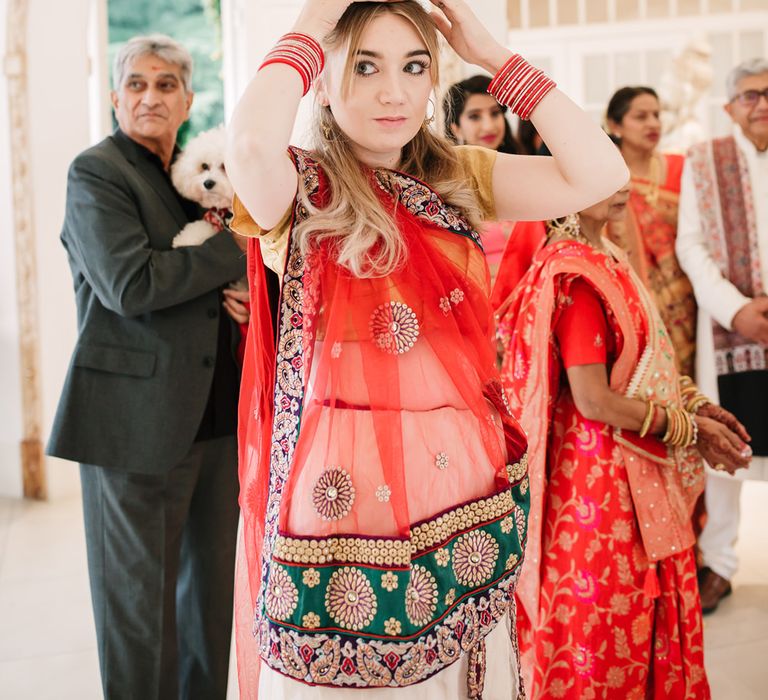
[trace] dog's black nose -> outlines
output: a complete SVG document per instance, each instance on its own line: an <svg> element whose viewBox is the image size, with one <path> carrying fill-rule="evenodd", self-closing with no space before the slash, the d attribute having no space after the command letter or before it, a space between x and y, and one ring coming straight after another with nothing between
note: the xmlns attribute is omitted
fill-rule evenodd
<svg viewBox="0 0 768 700"><path fill-rule="evenodd" d="M214 188L217 182L211 179L208 179L204 181L203 186L208 190L210 190Z"/></svg>

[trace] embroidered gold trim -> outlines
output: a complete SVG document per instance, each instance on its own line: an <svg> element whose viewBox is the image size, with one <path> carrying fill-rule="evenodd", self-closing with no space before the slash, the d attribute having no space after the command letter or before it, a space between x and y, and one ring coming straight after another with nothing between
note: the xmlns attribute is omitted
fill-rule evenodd
<svg viewBox="0 0 768 700"><path fill-rule="evenodd" d="M416 527L411 532L411 540L375 539L342 536L313 540L277 535L274 548L274 557L285 562L304 565L315 565L335 562L387 566L409 566L413 558L428 549L449 539L457 533L498 518L513 511L515 504L510 490L461 506Z"/></svg>
<svg viewBox="0 0 768 700"><path fill-rule="evenodd" d="M514 484L522 479L527 474L528 468L528 454L527 451L517 463L507 465L507 472L510 482Z"/></svg>

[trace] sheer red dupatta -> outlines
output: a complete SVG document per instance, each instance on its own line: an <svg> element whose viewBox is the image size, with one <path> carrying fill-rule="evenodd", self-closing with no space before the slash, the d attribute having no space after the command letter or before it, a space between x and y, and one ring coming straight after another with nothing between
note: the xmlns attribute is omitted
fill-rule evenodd
<svg viewBox="0 0 768 700"><path fill-rule="evenodd" d="M253 613L260 590L262 555L266 506L269 489L269 468L275 374L275 344L265 269L258 239L249 238L247 254L247 275L249 284L251 316L245 344L238 417L239 480L241 485L240 502L242 517L242 529L238 544L236 575L235 630L237 649L238 679L242 697L257 697L260 661L258 646L254 644L254 622Z"/></svg>
<svg viewBox="0 0 768 700"><path fill-rule="evenodd" d="M238 651L241 693L255 697L259 655L274 669L305 682L351 687L400 686L428 677L459 657L422 654L425 641L441 626L446 641L466 628L468 613L475 626L465 644L490 632L506 609L506 589L522 558L527 502L519 468L511 480L507 463L522 459L526 440L504 406L492 342L493 323L488 297L488 270L475 233L425 185L393 171L371 174L384 205L392 208L408 250L408 262L388 277L359 279L338 266L325 244L305 258L291 244L282 281L278 336L274 344L257 242L249 246L249 275L254 308L246 353L240 416L241 498L244 530L238 570ZM291 152L315 202L323 202L325 179L305 152ZM461 542L490 547L479 572L462 554ZM336 663L350 643L367 654ZM466 607L484 599L495 602L482 616ZM448 566L453 546L459 546L456 566ZM354 588L354 604L337 592ZM307 213L297 200L293 221Z"/></svg>

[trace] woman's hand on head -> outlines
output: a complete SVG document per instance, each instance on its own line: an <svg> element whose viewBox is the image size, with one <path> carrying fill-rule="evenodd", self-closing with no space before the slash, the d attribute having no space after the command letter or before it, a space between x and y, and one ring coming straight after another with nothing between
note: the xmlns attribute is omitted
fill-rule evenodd
<svg viewBox="0 0 768 700"><path fill-rule="evenodd" d="M400 0L307 0L294 26L293 31L307 34L322 42L336 26L339 20L349 6L356 2L395 2Z"/></svg>
<svg viewBox="0 0 768 700"><path fill-rule="evenodd" d="M698 428L697 449L710 465L732 474L738 469L748 467L751 459L751 449L741 438L722 422L699 414L695 417Z"/></svg>
<svg viewBox="0 0 768 700"><path fill-rule="evenodd" d="M481 67L493 74L497 72L511 56L511 52L499 44L475 15L465 0L430 0L435 7L431 13L433 21L453 49L464 61Z"/></svg>

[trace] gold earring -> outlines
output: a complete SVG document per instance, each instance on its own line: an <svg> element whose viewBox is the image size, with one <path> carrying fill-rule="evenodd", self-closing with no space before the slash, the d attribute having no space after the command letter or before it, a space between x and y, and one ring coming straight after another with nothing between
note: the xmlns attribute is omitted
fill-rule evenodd
<svg viewBox="0 0 768 700"><path fill-rule="evenodd" d="M436 109L433 101L430 97L427 102L432 105L433 108L431 117L426 115L423 123L424 127L429 127L435 120L435 113Z"/></svg>
<svg viewBox="0 0 768 700"><path fill-rule="evenodd" d="M577 214L570 214L559 219L547 221L548 237L558 235L585 243L586 239L581 230L579 218Z"/></svg>
<svg viewBox="0 0 768 700"><path fill-rule="evenodd" d="M325 124L321 124L321 131L323 136L325 140L330 140L332 134L332 130L330 125L323 123Z"/></svg>

